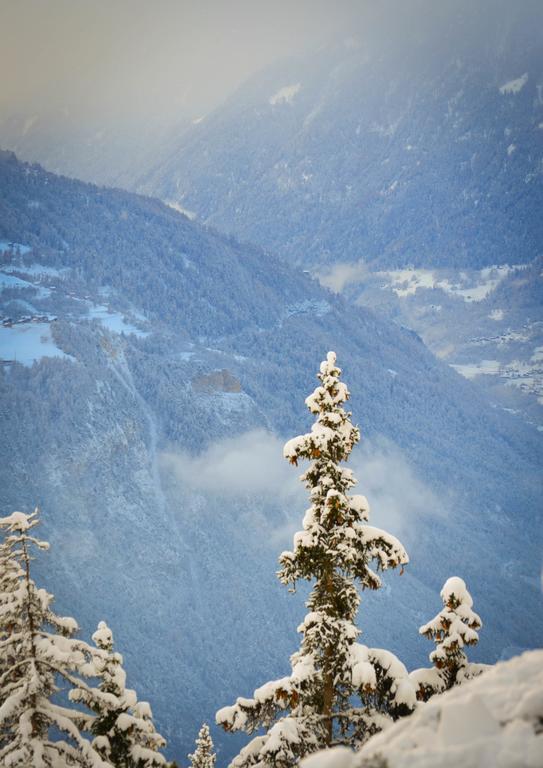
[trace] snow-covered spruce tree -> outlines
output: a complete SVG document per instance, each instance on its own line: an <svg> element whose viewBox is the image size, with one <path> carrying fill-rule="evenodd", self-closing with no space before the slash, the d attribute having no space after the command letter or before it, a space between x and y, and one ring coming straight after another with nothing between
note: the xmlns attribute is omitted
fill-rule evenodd
<svg viewBox="0 0 543 768"><path fill-rule="evenodd" d="M98 650L94 660L95 674L100 680L98 688L81 687L73 689L70 693L70 699L75 702L83 702L95 715L89 718L86 727L94 734L93 747L107 763L117 768L161 768L166 765L166 760L158 750L166 745L165 741L156 731L153 723L151 708L147 702L138 702L135 691L125 687L126 678L121 654L113 650L113 635L106 623L101 621L92 638Z"/></svg>
<svg viewBox="0 0 543 768"><path fill-rule="evenodd" d="M216 756L214 752L214 747L208 725L204 723L199 732L196 742L196 748L194 753L188 755L191 768L214 768L216 760Z"/></svg>
<svg viewBox="0 0 543 768"><path fill-rule="evenodd" d="M378 589L382 582L376 572L408 563L408 556L398 540L384 531L369 525L369 506L364 496L348 494L356 482L351 471L341 466L361 437L343 406L350 393L341 381L335 353L330 352L320 368L320 385L306 400L307 407L317 417L310 433L292 439L284 446L284 456L295 466L301 458L312 462L301 478L309 492L311 504L305 515L302 531L295 534L293 551L284 552L280 557L279 579L286 585L294 585L300 579L315 581L307 606L309 611L298 629L302 636L301 647L291 658L292 671L288 677L268 683L255 691L252 699L238 698L235 705L224 708L217 713L217 722L229 731L241 730L252 733L262 726L267 732L253 739L231 763L237 768L252 766L290 767L308 753L340 743L357 746L392 720L411 711L415 704L415 694L404 666L393 654L356 643L359 635L355 620L360 600L355 581L364 589Z"/></svg>
<svg viewBox="0 0 543 768"><path fill-rule="evenodd" d="M486 669L488 665L469 663L464 648L477 643L479 638L477 630L482 627L481 619L472 609L473 601L464 581L458 577L450 577L440 592L444 607L433 619L419 628L419 633L434 641L436 645L435 650L431 652L429 657L434 667L414 670L409 676L416 689L418 700L426 701L436 693L440 693L480 674Z"/></svg>
<svg viewBox="0 0 543 768"><path fill-rule="evenodd" d="M38 523L37 510L31 514L16 512L0 520L0 528L5 536L1 551L2 567L0 607L0 766L27 768L65 768L76 766L87 768L106 768L106 764L80 731L83 714L52 700L60 688L86 685L77 677L89 664L93 650L85 643L72 637L78 628L75 619L57 617L51 609L52 595L36 586L30 575L31 549L47 550L48 544L35 538L30 532Z"/></svg>
<svg viewBox="0 0 543 768"><path fill-rule="evenodd" d="M19 590L20 579L25 575L8 541L3 540L0 544L0 679L4 678L5 673L12 669L10 678L12 682L23 673L22 669L12 670L17 661L16 652L16 645L9 642L11 636L21 631L21 617L12 607ZM0 730L0 750L10 738L9 721L6 721ZM5 701L7 696L7 689L3 685L0 689L0 708Z"/></svg>
<svg viewBox="0 0 543 768"><path fill-rule="evenodd" d="M0 544L0 643L4 643L20 624L20 617L14 614L12 610L12 604L19 589L20 582L24 573L10 543L4 538ZM0 676L14 663L15 659L7 654L0 653ZM4 531L7 524L3 524Z"/></svg>

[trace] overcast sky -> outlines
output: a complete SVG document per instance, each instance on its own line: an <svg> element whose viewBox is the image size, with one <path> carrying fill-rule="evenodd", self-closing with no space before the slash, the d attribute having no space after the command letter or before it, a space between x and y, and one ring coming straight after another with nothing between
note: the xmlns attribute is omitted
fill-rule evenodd
<svg viewBox="0 0 543 768"><path fill-rule="evenodd" d="M186 110L193 117L203 114L223 100L245 77L279 57L323 45L330 39L349 32L352 19L360 15L366 3L377 0L197 0L0 0L0 109L4 116L19 109L24 112L66 108L81 114L98 113L114 119L119 115L130 118L147 114L151 110L164 115Z"/></svg>

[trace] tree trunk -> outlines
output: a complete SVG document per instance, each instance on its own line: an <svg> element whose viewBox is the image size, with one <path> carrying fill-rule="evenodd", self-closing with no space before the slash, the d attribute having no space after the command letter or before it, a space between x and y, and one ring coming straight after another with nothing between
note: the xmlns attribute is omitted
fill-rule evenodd
<svg viewBox="0 0 543 768"><path fill-rule="evenodd" d="M325 719L326 735L326 746L330 747L332 742L333 734L333 713L334 685L333 664L334 650L333 646L327 646L324 653L323 686L323 715ZM329 570L324 577L324 587L331 604L333 593L333 581L332 574Z"/></svg>

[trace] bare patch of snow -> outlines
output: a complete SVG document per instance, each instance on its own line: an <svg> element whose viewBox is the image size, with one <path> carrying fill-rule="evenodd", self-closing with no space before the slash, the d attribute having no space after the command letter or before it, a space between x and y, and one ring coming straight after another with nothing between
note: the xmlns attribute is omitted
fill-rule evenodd
<svg viewBox="0 0 543 768"><path fill-rule="evenodd" d="M465 378L470 380L480 375L499 375L502 368L501 364L495 360L484 360L479 363L461 364L452 364L451 366L461 375Z"/></svg>
<svg viewBox="0 0 543 768"><path fill-rule="evenodd" d="M292 103L293 99L297 95L301 88L301 83L297 83L291 85L285 86L278 90L269 100L270 105L274 106L282 104Z"/></svg>
<svg viewBox="0 0 543 768"><path fill-rule="evenodd" d="M176 211L186 216L189 220L194 220L197 218L197 214L184 208L178 203L175 201L165 201L166 205Z"/></svg>
<svg viewBox="0 0 543 768"><path fill-rule="evenodd" d="M519 93L524 87L528 81L528 73L524 73L521 77L508 81L499 88L499 92L503 95L513 95Z"/></svg>

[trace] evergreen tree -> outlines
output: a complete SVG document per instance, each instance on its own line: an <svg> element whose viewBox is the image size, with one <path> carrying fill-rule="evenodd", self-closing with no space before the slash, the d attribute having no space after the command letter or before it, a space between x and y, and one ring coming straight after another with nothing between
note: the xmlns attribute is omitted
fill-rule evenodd
<svg viewBox="0 0 543 768"><path fill-rule="evenodd" d="M4 643L19 624L19 617L15 615L11 609L11 604L14 600L18 589L20 581L24 574L18 560L13 552L10 542L4 539L0 544L0 643ZM2 654L0 661L1 665L0 670L1 675L14 663L12 658L7 658ZM4 520L0 524L4 523L3 528L7 525ZM14 519L11 515L9 520Z"/></svg>
<svg viewBox="0 0 543 768"><path fill-rule="evenodd" d="M208 725L204 723L199 732L196 742L196 748L194 753L187 755L190 762L191 768L214 768L216 760L216 756L214 752L214 747Z"/></svg>
<svg viewBox="0 0 543 768"><path fill-rule="evenodd" d="M88 720L87 727L94 734L93 747L107 762L116 768L161 768L166 765L165 759L158 750L164 747L166 742L156 731L153 723L151 708L147 702L138 702L136 692L125 687L126 678L121 654L113 650L113 635L106 623L101 621L92 637L98 651L95 657L95 674L100 680L98 688L83 687L74 689L70 694L71 700L84 703L95 715Z"/></svg>
<svg viewBox="0 0 543 768"><path fill-rule="evenodd" d="M436 647L429 657L434 666L430 669L424 668L413 671L410 677L417 690L417 699L426 701L436 693L440 693L476 676L486 669L487 665L469 663L464 648L478 643L478 631L482 626L481 618L472 610L473 601L464 581L458 577L451 577L446 581L440 594L443 602L443 608L433 619L419 628L419 633L435 642Z"/></svg>
<svg viewBox="0 0 543 768"><path fill-rule="evenodd" d="M0 527L7 534L1 548L0 641L0 765L27 768L66 768L71 765L87 768L106 768L106 764L79 730L84 715L74 709L68 709L52 699L59 690L57 681L61 681L63 687L86 686L77 676L90 664L92 650L82 641L72 638L78 627L74 619L58 617L51 609L52 595L36 586L30 575L31 549L46 550L49 545L29 534L38 523L37 510L31 515L15 511L8 517L0 519Z"/></svg>
<svg viewBox="0 0 543 768"><path fill-rule="evenodd" d="M360 600L355 581L364 589L377 589L382 585L377 572L408 563L407 554L399 541L384 531L369 525L369 506L364 496L348 494L356 482L351 471L341 466L361 437L343 406L350 394L341 380L335 354L331 351L321 365L318 377L321 383L306 401L308 408L317 417L310 433L292 439L284 446L284 455L295 466L302 458L311 462L302 479L309 492L311 504L305 515L302 531L295 534L293 551L281 554L279 577L283 584L294 585L301 579L315 582L307 604L309 611L299 629L302 639L300 650L291 657L292 670L290 676L269 683L256 690L252 699L238 698L236 704L217 712L217 722L229 731L241 730L251 733L262 726L267 732L253 739L232 763L238 768L259 764L281 768L291 766L307 753L339 743L356 746L397 717L410 712L416 700L405 668L392 653L359 644L355 620Z"/></svg>
<svg viewBox="0 0 543 768"><path fill-rule="evenodd" d="M21 632L21 622L22 616L18 614L14 605L19 588L19 583L24 576L24 572L13 552L11 544L6 540L2 540L0 547L0 679L8 680L8 671L10 671L9 679L12 683L21 676L23 670L15 667L17 660L15 654L17 645L9 642L11 636ZM8 719L3 723L0 733L0 750L10 739L10 723ZM0 708L7 699L8 686L4 684L0 689Z"/></svg>

